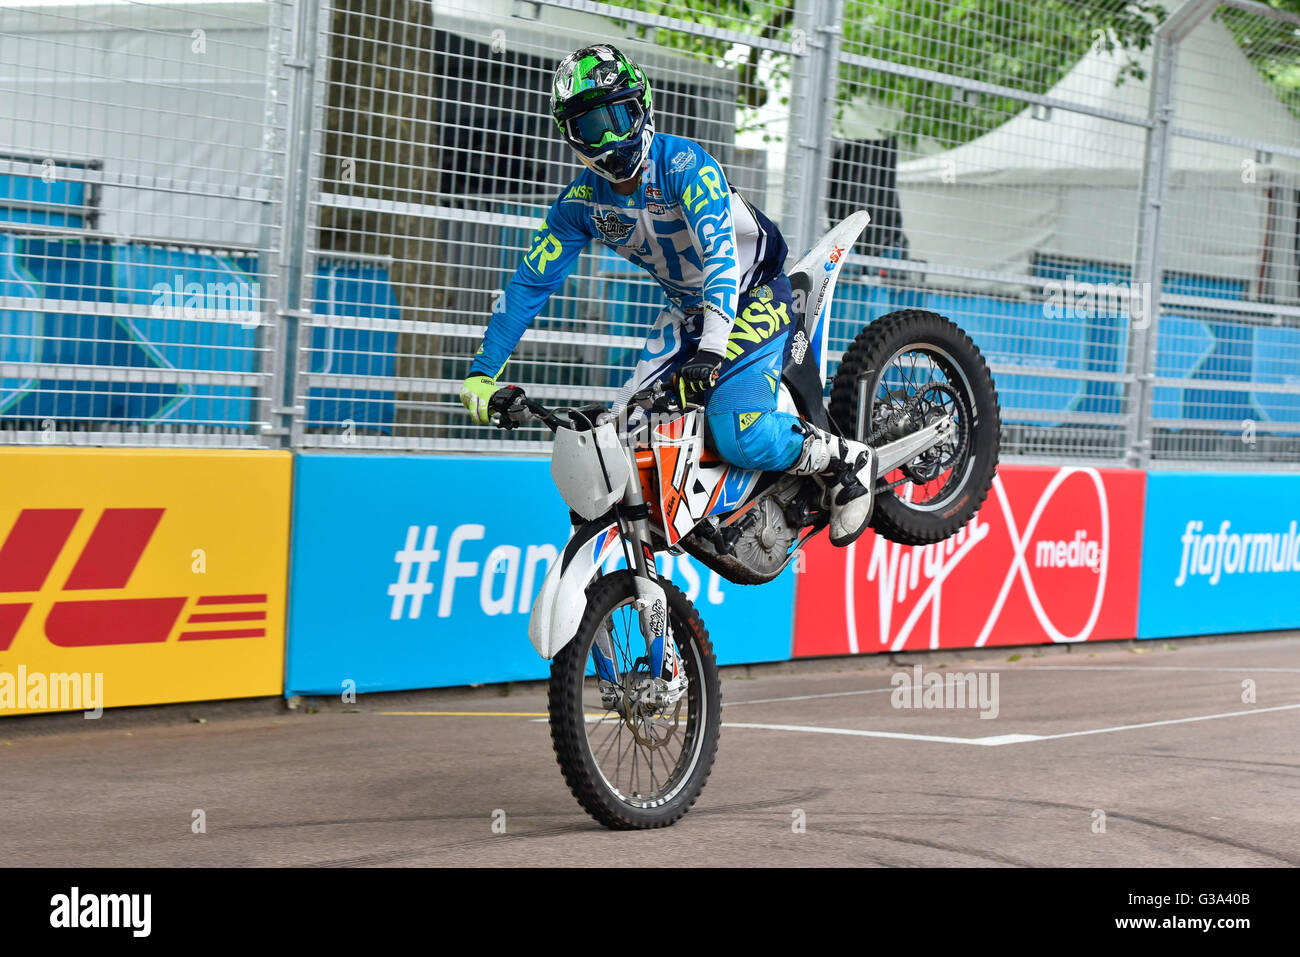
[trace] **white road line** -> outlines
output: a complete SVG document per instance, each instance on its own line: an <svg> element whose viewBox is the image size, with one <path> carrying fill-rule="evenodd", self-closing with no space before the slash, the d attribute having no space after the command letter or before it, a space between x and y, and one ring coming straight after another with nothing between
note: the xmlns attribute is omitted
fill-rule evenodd
<svg viewBox="0 0 1300 957"><path fill-rule="evenodd" d="M1105 728L1061 733L1038 736L1043 740L1054 739L1137 729L1210 720L1263 713L1300 709L1300 703L1278 706L1165 720Z"/></svg>
<svg viewBox="0 0 1300 957"><path fill-rule="evenodd" d="M827 693L759 699L749 699L737 701L722 701L722 707L763 703L776 703L790 701L799 701L833 697L886 693L897 690L892 688L884 688ZM547 721L547 718L534 719L540 721Z"/></svg>
<svg viewBox="0 0 1300 957"><path fill-rule="evenodd" d="M927 741L944 743L990 746L1011 743L1017 743L1022 740L1037 740L1038 736L1009 734L979 738L969 738L909 733L794 725L733 722L722 722L721 728L741 728L840 735L907 740Z"/></svg>
<svg viewBox="0 0 1300 957"><path fill-rule="evenodd" d="M1070 666L1028 665L1023 668L1005 669L1018 672L1031 671L1145 671L1251 673L1300 673L1300 668L1276 667L1243 667L1143 666L1139 665L1127 666L1086 665ZM774 703L866 694L889 693L897 689L890 687L827 693L723 702L722 707L762 703ZM1000 669L986 666L977 669L988 672ZM941 673L943 669L931 669Z"/></svg>
<svg viewBox="0 0 1300 957"><path fill-rule="evenodd" d="M826 693L761 699L749 699L737 701L722 701L722 707L750 704L808 700L833 697L885 693L889 693L897 689L892 688L883 688Z"/></svg>
<svg viewBox="0 0 1300 957"><path fill-rule="evenodd" d="M795 725L730 722L722 722L723 728L741 728L909 740L982 746L996 746L1065 738L1203 721L1263 713L1300 709L1300 703L1293 704L1140 723L1127 725L1041 735L1016 733L971 738L963 737Z"/></svg>

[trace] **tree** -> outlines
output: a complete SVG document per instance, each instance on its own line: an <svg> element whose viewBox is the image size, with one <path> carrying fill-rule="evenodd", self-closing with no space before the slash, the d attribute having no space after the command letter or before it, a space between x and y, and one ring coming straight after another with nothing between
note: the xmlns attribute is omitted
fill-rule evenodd
<svg viewBox="0 0 1300 957"><path fill-rule="evenodd" d="M866 0L846 0L841 45L849 53L1036 94L1048 91L1095 43L1130 54L1120 79L1143 76L1143 66L1136 54L1150 46L1155 28L1166 13L1155 0ZM986 94L954 95L952 85L851 64L841 64L837 100L842 105L864 97L891 116L891 131L905 141L930 139L947 148L980 136L1023 108L1023 100ZM632 8L770 39L792 40L796 18L792 0L717 0L705 10L694 0L611 0L611 5ZM741 46L737 74L739 102L750 121L773 95L783 96L791 58ZM735 43L662 29L639 29L640 34L660 45L722 61L736 61Z"/></svg>
<svg viewBox="0 0 1300 957"><path fill-rule="evenodd" d="M1300 24L1294 19L1269 18L1241 9L1222 7L1214 14L1225 23L1252 64L1270 84L1292 113L1300 117ZM1268 6L1284 13L1300 16L1300 0L1269 0Z"/></svg>

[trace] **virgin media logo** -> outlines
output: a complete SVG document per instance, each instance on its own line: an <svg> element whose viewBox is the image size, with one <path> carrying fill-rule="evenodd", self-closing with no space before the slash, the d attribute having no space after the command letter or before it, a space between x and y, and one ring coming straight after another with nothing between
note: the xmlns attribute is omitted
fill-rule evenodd
<svg viewBox="0 0 1300 957"><path fill-rule="evenodd" d="M132 576L166 511L162 508L104 508L44 620L45 637L61 648L166 642L189 599L187 595L160 597L77 598L78 592L126 590ZM38 599L84 510L74 509L23 509L0 549L0 594L39 593L23 600L0 602L0 652L8 649ZM186 626L217 625L213 628L188 628L181 633L180 640L265 636L266 594L199 596L196 605L207 606L187 616Z"/></svg>
<svg viewBox="0 0 1300 957"><path fill-rule="evenodd" d="M930 647L938 647L944 581L989 534L989 527L978 513L967 526L945 542L924 546L903 546L874 535L865 577L867 582L876 584L879 622L879 643L897 650L902 648L924 614L930 610ZM845 595L850 652L856 653L863 649L859 647L855 606L858 592L854 577L858 545L853 543L846 557ZM895 612L904 610L909 597L915 595L915 600L909 612L894 632Z"/></svg>
<svg viewBox="0 0 1300 957"><path fill-rule="evenodd" d="M1111 560L1111 502L1101 473L1089 468L1055 469L1041 490L1034 491L1044 471L1030 469L995 478L991 494L979 514L952 539L928 546L902 546L877 536L854 543L845 554L844 586L848 651L900 650L905 647L981 646L1001 633L1029 641L1078 642L1093 636L1103 609ZM860 630L875 624L875 642L861 640Z"/></svg>

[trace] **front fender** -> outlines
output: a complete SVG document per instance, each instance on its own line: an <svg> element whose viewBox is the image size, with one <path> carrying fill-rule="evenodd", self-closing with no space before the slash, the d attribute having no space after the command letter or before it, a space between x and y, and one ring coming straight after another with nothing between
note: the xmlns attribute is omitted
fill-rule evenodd
<svg viewBox="0 0 1300 957"><path fill-rule="evenodd" d="M559 558L550 568L532 608L529 625L529 638L537 652L545 659L553 658L575 635L586 607L586 588L600 567L620 541L619 525L607 516L583 525L576 529Z"/></svg>

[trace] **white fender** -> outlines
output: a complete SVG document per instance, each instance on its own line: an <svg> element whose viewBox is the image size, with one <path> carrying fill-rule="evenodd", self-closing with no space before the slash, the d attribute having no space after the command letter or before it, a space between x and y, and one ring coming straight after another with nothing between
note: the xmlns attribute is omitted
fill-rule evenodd
<svg viewBox="0 0 1300 957"><path fill-rule="evenodd" d="M621 541L617 523L612 520L607 523L593 522L584 525L575 531L556 562L551 565L532 608L529 625L529 639L543 659L552 659L575 635L586 607L586 588L600 567Z"/></svg>
<svg viewBox="0 0 1300 957"><path fill-rule="evenodd" d="M867 211L859 210L846 218L832 229L786 273L793 279L798 272L807 274L808 299L805 308L805 329L810 342L815 342L820 324L828 309L834 285L855 242L872 219ZM826 378L826 337L823 337L821 354L818 358L822 379Z"/></svg>

